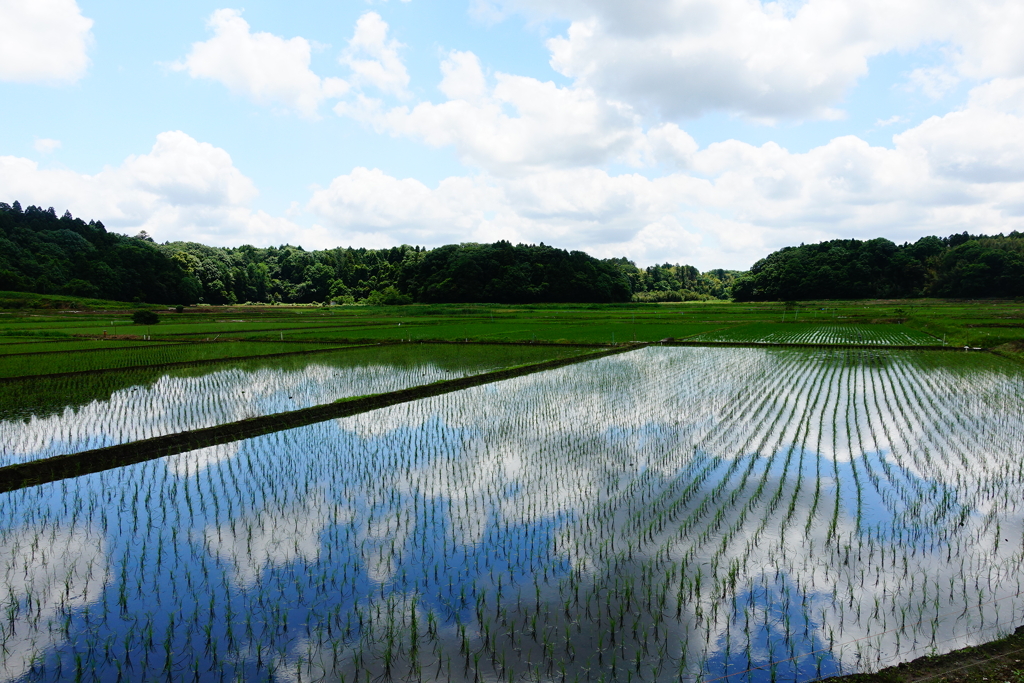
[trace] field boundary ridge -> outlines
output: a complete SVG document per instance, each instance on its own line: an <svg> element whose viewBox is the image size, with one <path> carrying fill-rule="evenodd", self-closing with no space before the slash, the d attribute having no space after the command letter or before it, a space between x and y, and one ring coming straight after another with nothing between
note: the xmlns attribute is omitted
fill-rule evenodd
<svg viewBox="0 0 1024 683"><path fill-rule="evenodd" d="M89 370L70 371L61 373L32 374L4 377L0 377L0 385L27 380L39 380L140 370L186 367L209 364L255 360L261 359L316 354L375 346L378 344L345 344L340 346L318 349L310 349L267 354L263 354L183 361L142 365L132 365L114 368L104 368ZM160 344L155 342L152 348L219 343L221 342L183 342ZM306 342L313 345L324 342ZM103 351L112 351L120 349L106 349ZM140 347L126 347L130 350ZM61 353L77 353L74 351Z"/></svg>

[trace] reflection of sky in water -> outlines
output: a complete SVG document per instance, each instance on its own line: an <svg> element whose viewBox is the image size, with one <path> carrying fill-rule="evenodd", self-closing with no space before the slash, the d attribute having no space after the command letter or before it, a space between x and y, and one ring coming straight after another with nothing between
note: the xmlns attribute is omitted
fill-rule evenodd
<svg viewBox="0 0 1024 683"><path fill-rule="evenodd" d="M989 389L975 404L952 392L958 376L893 354L886 364L806 363L804 354L756 350L650 349L569 368L0 496L0 606L7 611L0 628L8 652L0 666L4 680L139 679L235 677L251 680L475 679L610 680L714 680L800 680L877 666L993 637L1021 622L1022 488L1019 396ZM958 431L956 447L947 444L955 426L969 419L989 439L997 423L1005 441L988 443ZM936 425L948 400L958 407L948 426ZM965 446L975 455L965 464L956 451ZM989 386L1015 387L1004 375Z"/></svg>

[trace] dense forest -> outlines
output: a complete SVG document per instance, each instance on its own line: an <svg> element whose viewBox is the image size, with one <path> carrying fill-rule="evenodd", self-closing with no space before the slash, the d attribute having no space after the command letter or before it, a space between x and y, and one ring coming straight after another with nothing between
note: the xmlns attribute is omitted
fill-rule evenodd
<svg viewBox="0 0 1024 683"><path fill-rule="evenodd" d="M545 245L463 243L430 249L405 245L387 249L339 248L309 252L298 246L222 248L187 242L156 243L143 232L133 237L107 231L101 222L76 219L67 211L59 218L53 208L23 207L16 201L11 205L0 202L0 290L167 304L301 303L324 302L382 304L423 303L575 303L688 301L734 298L739 301L778 301L820 299L944 297L1024 297L1024 234L974 236L964 233L943 238L927 237L900 246L884 238L869 240L838 240L783 248L756 262L748 273L724 270L700 271L691 265L665 264L641 268L625 258L602 259Z"/></svg>
<svg viewBox="0 0 1024 683"><path fill-rule="evenodd" d="M59 219L52 207L45 210L32 205L23 211L16 200L12 206L0 202L0 290L34 292L116 300L168 303L193 301L203 293L200 282L182 271L170 257L148 241L107 232L102 223L73 218L67 211Z"/></svg>
<svg viewBox="0 0 1024 683"><path fill-rule="evenodd" d="M926 237L899 246L884 238L868 240L835 240L814 244L783 248L756 262L750 270L736 281L731 293L737 301L773 301L827 299L942 297L1024 297L1024 234L1013 232L1006 236L972 236L965 232L944 238Z"/></svg>
<svg viewBox="0 0 1024 683"><path fill-rule="evenodd" d="M133 237L107 232L102 223L75 218L67 211L59 219L53 208L23 207L16 201L11 205L0 202L0 290L169 304L298 303L324 302L381 304L461 302L502 303L673 301L728 298L738 272L718 270L702 273L692 266L667 264L640 269L627 259L597 259L578 251L567 251L545 245L513 245L509 243L448 245L432 249L404 245L386 249L340 248L308 252L299 246L222 248L187 242L157 244L143 232Z"/></svg>

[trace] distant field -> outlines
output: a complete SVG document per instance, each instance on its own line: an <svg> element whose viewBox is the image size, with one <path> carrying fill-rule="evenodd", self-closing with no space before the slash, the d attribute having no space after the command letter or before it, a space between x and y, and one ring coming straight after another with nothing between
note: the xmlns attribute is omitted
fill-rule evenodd
<svg viewBox="0 0 1024 683"><path fill-rule="evenodd" d="M336 340L371 340L418 341L441 340L468 341L553 341L606 344L634 341L655 341L668 337L686 337L716 328L714 324L653 320L638 317L637 321L608 318L596 318L589 320L552 320L508 319L484 320L422 319L408 318L403 321L373 326L351 326L289 331L284 338L331 341ZM273 338L265 334L255 334L250 338Z"/></svg>
<svg viewBox="0 0 1024 683"><path fill-rule="evenodd" d="M693 337L694 341L787 344L863 345L908 346L933 346L942 343L934 337L902 325L888 324L867 325L806 323L753 323L710 332Z"/></svg>
<svg viewBox="0 0 1024 683"><path fill-rule="evenodd" d="M666 339L708 342L904 346L965 346L1000 349L1013 354L1024 353L1024 303L1012 301L962 301L916 300L776 303L708 303L573 305L419 305L388 307L350 306L246 306L193 308L179 313L155 306L161 322L150 326L132 325L131 309L69 310L19 309L0 310L0 377L131 367L227 357L248 357L362 343L447 341L588 344L620 344L626 342L655 342ZM16 360L9 354L137 346L143 342L145 348L77 356L62 355ZM157 342L215 341L216 348L156 347Z"/></svg>

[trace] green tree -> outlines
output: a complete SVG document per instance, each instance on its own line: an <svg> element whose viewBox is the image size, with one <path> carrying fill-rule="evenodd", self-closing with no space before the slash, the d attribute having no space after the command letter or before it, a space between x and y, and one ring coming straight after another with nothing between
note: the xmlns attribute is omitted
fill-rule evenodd
<svg viewBox="0 0 1024 683"><path fill-rule="evenodd" d="M159 323L159 316L151 310L139 310L134 313L132 317L133 323L137 325L151 325Z"/></svg>

